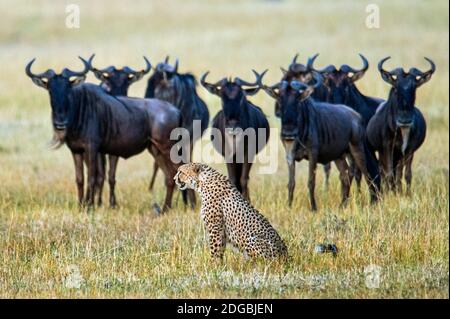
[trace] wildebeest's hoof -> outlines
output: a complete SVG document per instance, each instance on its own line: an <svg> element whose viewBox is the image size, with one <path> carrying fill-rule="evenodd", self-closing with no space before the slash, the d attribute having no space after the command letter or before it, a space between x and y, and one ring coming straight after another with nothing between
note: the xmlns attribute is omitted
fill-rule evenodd
<svg viewBox="0 0 450 319"><path fill-rule="evenodd" d="M338 252L337 246L334 244L319 244L315 246L315 252L318 253L332 253L334 257L336 257Z"/></svg>
<svg viewBox="0 0 450 319"><path fill-rule="evenodd" d="M159 205L155 203L152 206L153 211L158 215L160 215L164 212L163 211Z"/></svg>

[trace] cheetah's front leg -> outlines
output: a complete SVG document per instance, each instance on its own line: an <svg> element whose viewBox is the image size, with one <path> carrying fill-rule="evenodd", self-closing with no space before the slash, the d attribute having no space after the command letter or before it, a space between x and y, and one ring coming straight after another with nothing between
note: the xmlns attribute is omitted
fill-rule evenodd
<svg viewBox="0 0 450 319"><path fill-rule="evenodd" d="M208 237L211 256L214 259L219 259L219 260L223 259L224 252L226 244L226 240L224 223L223 216L218 214L214 216L209 214L204 217L205 227Z"/></svg>

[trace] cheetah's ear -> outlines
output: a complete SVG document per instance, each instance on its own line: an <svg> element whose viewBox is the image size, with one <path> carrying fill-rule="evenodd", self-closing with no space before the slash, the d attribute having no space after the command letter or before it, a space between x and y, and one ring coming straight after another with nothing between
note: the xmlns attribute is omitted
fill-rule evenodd
<svg viewBox="0 0 450 319"><path fill-rule="evenodd" d="M202 171L202 169L201 165L195 165L194 167L194 171L197 175L198 174Z"/></svg>

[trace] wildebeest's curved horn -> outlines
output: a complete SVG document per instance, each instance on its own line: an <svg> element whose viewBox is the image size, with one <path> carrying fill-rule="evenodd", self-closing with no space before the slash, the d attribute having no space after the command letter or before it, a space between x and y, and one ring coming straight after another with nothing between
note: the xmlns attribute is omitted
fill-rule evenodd
<svg viewBox="0 0 450 319"><path fill-rule="evenodd" d="M31 78L36 78L40 79L44 78L48 79L54 76L55 75L55 71L54 73L53 69L48 69L48 70L44 72L39 74L35 74L31 71L31 67L34 62L35 62L36 58L33 58L26 66L25 70L27 75Z"/></svg>
<svg viewBox="0 0 450 319"><path fill-rule="evenodd" d="M144 56L143 57L146 64L145 69L143 69L140 71L136 71L127 66L123 68L124 71L128 73L132 74L139 77L139 78L148 73L151 69L151 64L148 59Z"/></svg>
<svg viewBox="0 0 450 319"><path fill-rule="evenodd" d="M207 76L210 72L208 71L207 72L203 74L200 81L202 86L206 88L210 93L218 95L219 93L219 87L221 87L226 83L227 79L225 78L224 78L213 84L211 83L206 82L206 78Z"/></svg>
<svg viewBox="0 0 450 319"><path fill-rule="evenodd" d="M430 65L430 69L428 71L424 72L421 71L416 68L411 68L409 72L411 74L417 77L417 86L419 86L425 83L430 79L432 74L435 72L436 68L436 66L434 62L430 59L426 57L423 58L428 61Z"/></svg>
<svg viewBox="0 0 450 319"><path fill-rule="evenodd" d="M85 77L85 76L90 69L91 62L94 57L94 53L89 59L88 61L87 61L80 56L79 55L79 59L83 62L84 66L84 70L80 71L73 71L67 68L63 69L61 75L67 78L74 77Z"/></svg>
<svg viewBox="0 0 450 319"><path fill-rule="evenodd" d="M333 65L329 65L326 67L322 69L315 69L313 65L315 60L319 55L319 52L312 57L308 59L307 65L307 69L310 71L314 71L322 74L331 73L335 71L336 71L336 67Z"/></svg>
<svg viewBox="0 0 450 319"><path fill-rule="evenodd" d="M391 72L384 69L383 68L384 63L392 57L388 56L379 61L378 65L378 69L382 76L383 80L392 85L395 85L396 79L393 77L396 75Z"/></svg>
<svg viewBox="0 0 450 319"><path fill-rule="evenodd" d="M280 69L283 74L283 76L286 75L286 74L288 71L282 67L280 67Z"/></svg>
<svg viewBox="0 0 450 319"><path fill-rule="evenodd" d="M340 68L341 71L345 73L353 73L352 80L353 81L355 81L361 78L368 69L369 68L369 64L367 59L360 53L359 54L359 55L363 62L363 67L360 69L355 69L346 64L342 65Z"/></svg>
<svg viewBox="0 0 450 319"><path fill-rule="evenodd" d="M307 69L310 71L314 70L313 69L313 65L315 60L319 55L319 53L317 53L313 56L308 58L307 65Z"/></svg>
<svg viewBox="0 0 450 319"><path fill-rule="evenodd" d="M302 72L300 73L308 72L308 70L306 66L297 62L297 59L299 55L298 52L293 59L290 65L289 66L289 70L296 73Z"/></svg>
<svg viewBox="0 0 450 319"><path fill-rule="evenodd" d="M166 65L169 61L169 56L168 54L165 58L164 63L166 63Z"/></svg>
<svg viewBox="0 0 450 319"><path fill-rule="evenodd" d="M299 53L297 53L292 60L291 65L295 65L297 62L297 58L298 60Z"/></svg>
<svg viewBox="0 0 450 319"><path fill-rule="evenodd" d="M177 57L175 64L173 68L173 72L176 73L177 73L178 68L179 64L179 60Z"/></svg>
<svg viewBox="0 0 450 319"><path fill-rule="evenodd" d="M112 66L107 67L102 69L99 69L93 66L92 61L95 56L95 54L93 54L89 60L88 63L89 61L90 70L93 71L96 76L97 76L104 73L110 73L114 71L114 67Z"/></svg>
<svg viewBox="0 0 450 319"><path fill-rule="evenodd" d="M302 82L295 80L294 80L289 83L289 84L291 88L298 91L299 90L303 90L309 87L308 86L308 85Z"/></svg>
<svg viewBox="0 0 450 319"><path fill-rule="evenodd" d="M263 77L266 73L268 71L267 69L262 73L260 74L256 72L256 71L252 69L252 71L254 74L256 78L255 82L253 83L248 82L243 80L238 77L236 77L234 81L237 85L242 86L256 86L261 82Z"/></svg>
<svg viewBox="0 0 450 319"><path fill-rule="evenodd" d="M322 83L323 79L322 75L318 72L314 72L313 70L312 75L312 76L314 80L314 84L310 85L309 86L315 89L317 89Z"/></svg>

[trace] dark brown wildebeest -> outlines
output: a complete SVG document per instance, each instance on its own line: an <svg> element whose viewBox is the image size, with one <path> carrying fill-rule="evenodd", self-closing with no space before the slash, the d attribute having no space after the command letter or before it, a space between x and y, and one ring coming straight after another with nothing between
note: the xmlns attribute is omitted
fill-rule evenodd
<svg viewBox="0 0 450 319"><path fill-rule="evenodd" d="M260 89L258 85L266 71L260 74L253 70L257 80L253 83L247 82L237 77L233 80L224 78L214 84L206 82L207 72L201 77L201 84L211 93L220 97L222 104L222 110L217 113L213 120L212 127L220 132L220 136L216 136L212 135L212 141L215 149L225 157L227 164L227 169L230 180L243 195L246 199L250 200L248 185L249 176L254 157L267 143L270 133L270 128L266 117L261 109L247 100L247 96L255 95Z"/></svg>
<svg viewBox="0 0 450 319"><path fill-rule="evenodd" d="M110 94L114 96L127 96L128 92L129 86L140 79L151 70L151 64L145 56L143 57L146 64L145 69L138 71L136 71L127 66L120 69L112 66L102 69L98 69L92 66L92 60L95 55L94 55L89 59L90 69L99 80L101 81L100 86L106 90ZM109 163L108 180L110 188L110 195L109 202L111 207L116 207L117 203L115 194L116 174L117 167L119 156L109 155L108 158ZM98 205L102 206L102 193L105 176L106 159L104 154L100 154L98 158L99 163L97 169L96 188L96 192L98 196Z"/></svg>
<svg viewBox="0 0 450 319"><path fill-rule="evenodd" d="M369 64L366 58L361 53L359 55L363 63L362 69L357 69L345 64L341 65L338 70L335 65L330 65L320 70L314 69L313 65L319 53L308 59L307 68L320 73L324 79L324 85L326 96L326 101L333 104L342 104L348 106L360 114L363 120L364 127L366 127L369 121L376 111L378 107L384 100L374 97L367 96L361 93L355 84L355 82L362 78L368 69ZM360 171L356 169L355 163L350 158L351 174L351 179L355 178L358 189L360 189L361 180L362 176Z"/></svg>
<svg viewBox="0 0 450 319"><path fill-rule="evenodd" d="M280 102L282 119L282 133L290 145L286 145L286 149L291 150L288 160L289 169L288 202L292 203L295 184L295 162L306 158L309 162L309 174L308 185L310 196L311 207L313 211L317 210L314 193L315 187L315 173L317 163L328 163L334 161L340 173L342 192L342 205L346 202L349 196L350 181L346 156L350 154L365 177L369 187L372 202L377 200L378 196L380 179L376 160L369 151L365 142L365 131L360 115L347 106L315 101L309 97L315 88L320 85L321 76L314 71L313 76L315 83L311 85L296 81L283 81L270 87L260 84L264 91Z"/></svg>
<svg viewBox="0 0 450 319"><path fill-rule="evenodd" d="M287 70L280 68L283 74L281 81L285 81L290 82L294 80L305 83L311 84L315 81L312 76L312 69L307 65L302 64L297 62L298 54L296 54L293 59ZM321 83L314 91L311 96L315 101L322 102L326 102L328 94L328 89ZM323 165L325 176L325 185L327 189L329 185L329 178L332 164L328 163ZM279 104L277 100L275 100L275 116L281 119L281 110ZM283 139L283 135L280 135L281 139L284 146L286 145Z"/></svg>
<svg viewBox="0 0 450 319"><path fill-rule="evenodd" d="M66 144L72 152L75 166L79 204L94 205L94 196L99 154L107 154L127 158L140 153L147 148L164 171L166 176L166 196L163 211L171 207L171 202L174 186L173 178L179 165L173 164L170 158L170 151L175 142L170 141L170 134L172 130L178 127L181 121L181 115L178 109L166 102L155 99L141 99L111 96L97 85L83 83L91 64L80 57L84 65L84 70L80 72L75 72L65 68L59 75L50 69L43 73L37 74L32 73L31 67L35 59L31 60L27 65L25 71L35 84L49 91L54 133L54 138L59 145ZM88 183L86 199L84 199L84 183L83 160L87 159Z"/></svg>
<svg viewBox="0 0 450 319"><path fill-rule="evenodd" d="M408 194L410 191L412 176L412 164L414 154L424 141L426 134L426 122L421 112L415 105L416 89L429 80L436 69L434 62L428 58L424 58L431 64L430 70L423 72L415 68L411 68L408 73L402 68L397 68L391 71L387 71L383 69L383 65L390 57L381 60L378 65L379 70L383 79L392 86L387 101L380 105L379 109L371 119L367 127L367 132L368 140L371 145L378 153L383 178L387 181L389 188L395 190L396 186L400 192L404 170Z"/></svg>
<svg viewBox="0 0 450 319"><path fill-rule="evenodd" d="M178 70L179 63L178 58L173 66L169 64L168 57L166 57L165 61L160 63L156 66L155 71L149 79L145 95L146 98L157 98L169 102L180 110L182 115L182 127L186 129L189 133L190 140L189 149L189 160L192 161L192 155L195 142L201 138L209 123L209 112L206 104L199 96L196 90L197 81L194 75L190 73L179 73ZM154 169L149 188L151 190L154 184L158 168L157 163L155 163ZM199 121L198 131L194 131L194 121ZM194 193L190 190L189 196L194 197ZM182 196L186 196L185 191Z"/></svg>

